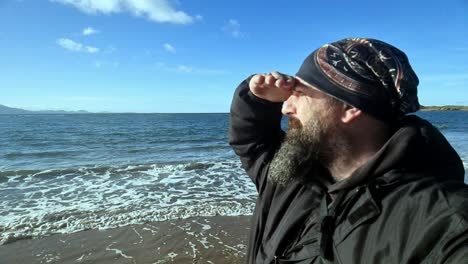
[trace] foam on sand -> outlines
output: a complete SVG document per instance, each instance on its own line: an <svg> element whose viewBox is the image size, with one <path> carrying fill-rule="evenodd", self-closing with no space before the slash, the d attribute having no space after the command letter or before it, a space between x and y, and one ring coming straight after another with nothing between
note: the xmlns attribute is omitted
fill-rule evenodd
<svg viewBox="0 0 468 264"><path fill-rule="evenodd" d="M245 263L246 246L249 232L250 217L236 217L217 216L213 217L200 217L174 220L122 227L106 230L90 230L69 234L62 234L31 240L25 240L0 246L0 260L4 263L97 263L105 264L124 263L238 263ZM210 229L203 228L210 225Z"/></svg>

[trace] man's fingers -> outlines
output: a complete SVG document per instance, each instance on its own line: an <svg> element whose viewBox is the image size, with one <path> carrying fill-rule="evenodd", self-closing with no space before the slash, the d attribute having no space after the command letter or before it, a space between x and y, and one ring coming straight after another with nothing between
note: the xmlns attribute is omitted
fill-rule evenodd
<svg viewBox="0 0 468 264"><path fill-rule="evenodd" d="M271 71L273 72L262 74L257 74L252 77L249 84L251 88L265 88L269 87L271 88L276 87L284 89L288 89L288 90L294 86L294 81L295 81L294 77L275 71Z"/></svg>
<svg viewBox="0 0 468 264"><path fill-rule="evenodd" d="M277 79L275 83L276 86L282 88L284 85L285 87L285 80L282 78L278 79Z"/></svg>
<svg viewBox="0 0 468 264"><path fill-rule="evenodd" d="M258 85L262 85L265 81L265 76L261 74L257 74L255 75L254 75L250 81L251 84Z"/></svg>
<svg viewBox="0 0 468 264"><path fill-rule="evenodd" d="M296 79L292 76L288 75L285 75L285 81L286 85L289 85L294 86L295 84Z"/></svg>
<svg viewBox="0 0 468 264"><path fill-rule="evenodd" d="M275 85L275 83L277 79L271 74L266 74L265 79L265 83L268 85Z"/></svg>
<svg viewBox="0 0 468 264"><path fill-rule="evenodd" d="M276 71L271 71L273 72L269 73L277 79L284 79L284 75Z"/></svg>
<svg viewBox="0 0 468 264"><path fill-rule="evenodd" d="M275 77L276 80L275 85L278 87L290 88L291 87L294 85L294 77L293 77L289 75L283 74L279 72L275 71L274 71L270 73L270 74Z"/></svg>
<svg viewBox="0 0 468 264"><path fill-rule="evenodd" d="M272 73L261 74L257 74L252 77L249 83L250 91L255 95L260 98L273 102L284 102L291 95L293 86L288 84L291 82L289 80L288 82L289 76L281 74L277 72L270 72Z"/></svg>

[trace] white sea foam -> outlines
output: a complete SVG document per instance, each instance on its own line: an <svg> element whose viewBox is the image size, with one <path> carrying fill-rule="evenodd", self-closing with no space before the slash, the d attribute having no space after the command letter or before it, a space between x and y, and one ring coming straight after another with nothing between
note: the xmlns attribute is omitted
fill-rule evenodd
<svg viewBox="0 0 468 264"><path fill-rule="evenodd" d="M0 202L0 244L6 243L19 239L38 237L55 233L69 233L87 229L105 229L133 224L137 224L198 216L229 215L250 215L253 210L256 193L255 188L243 171L237 161L225 160L227 161L177 164L149 164L120 167L85 167L73 170L56 171L50 170L36 172L28 175L8 176L8 181L0 181L0 196L4 197ZM210 226L202 226L207 230Z"/></svg>
<svg viewBox="0 0 468 264"><path fill-rule="evenodd" d="M462 157L462 161L464 166L465 171L465 175L464 182L468 184L468 156L464 156L466 157Z"/></svg>
<svg viewBox="0 0 468 264"><path fill-rule="evenodd" d="M129 256L123 253L122 250L114 248L112 248L110 247L114 244L112 244L106 247L107 252L108 251L114 251L115 253L116 254L127 259L133 259L133 257L131 256Z"/></svg>

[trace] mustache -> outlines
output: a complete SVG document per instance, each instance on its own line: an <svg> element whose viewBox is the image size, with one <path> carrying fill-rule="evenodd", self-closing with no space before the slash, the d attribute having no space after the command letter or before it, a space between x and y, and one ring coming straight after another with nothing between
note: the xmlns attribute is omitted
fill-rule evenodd
<svg viewBox="0 0 468 264"><path fill-rule="evenodd" d="M289 130L294 129L302 129L303 127L303 126L299 119L298 119L294 117L289 117L288 122L288 128Z"/></svg>

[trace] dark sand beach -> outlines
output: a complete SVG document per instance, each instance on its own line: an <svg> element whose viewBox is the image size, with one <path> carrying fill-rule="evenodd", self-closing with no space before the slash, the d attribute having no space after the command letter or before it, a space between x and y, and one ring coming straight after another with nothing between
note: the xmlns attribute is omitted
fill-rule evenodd
<svg viewBox="0 0 468 264"><path fill-rule="evenodd" d="M0 264L31 263L101 263L105 264L118 263L213 263L244 263L247 240L250 228L250 216L216 216L214 217L198 217L122 227L108 230L89 230L68 234L59 234L37 239L22 240L0 246Z"/></svg>

